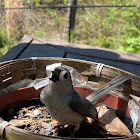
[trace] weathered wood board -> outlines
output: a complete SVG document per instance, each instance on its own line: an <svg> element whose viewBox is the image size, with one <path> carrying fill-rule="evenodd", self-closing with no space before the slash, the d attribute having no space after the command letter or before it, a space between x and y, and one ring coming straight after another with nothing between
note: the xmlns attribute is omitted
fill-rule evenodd
<svg viewBox="0 0 140 140"><path fill-rule="evenodd" d="M86 60L102 63L119 68L140 76L140 54L129 53L123 52L107 49L102 48L98 47L94 47L85 45L82 45L70 43L60 41L56 41L42 38L28 36L24 36L21 41L4 55L0 60L0 62L17 59L35 57L53 57L72 58Z"/></svg>

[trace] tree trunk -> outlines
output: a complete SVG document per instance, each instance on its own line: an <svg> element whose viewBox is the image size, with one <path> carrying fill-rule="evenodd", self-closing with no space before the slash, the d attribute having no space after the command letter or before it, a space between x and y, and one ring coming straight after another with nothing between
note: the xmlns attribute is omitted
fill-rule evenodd
<svg viewBox="0 0 140 140"><path fill-rule="evenodd" d="M6 28L6 31L8 39L10 40L12 35L14 34L16 27L16 20L15 22L16 18L17 16L18 18L20 11L18 10L13 10L9 9L11 10L6 10L6 15L5 13L6 19L6 26L5 24ZM18 0L5 0L5 5L4 3L5 7L6 8L15 7L19 7L20 5Z"/></svg>
<svg viewBox="0 0 140 140"><path fill-rule="evenodd" d="M77 6L77 0L69 0L68 5L69 9L68 7L67 14L67 18L65 27L64 32L62 36L62 39L66 37L68 34L69 36L69 43L70 41L71 30L73 30L75 26L76 11L77 9L76 8L72 8L72 6Z"/></svg>

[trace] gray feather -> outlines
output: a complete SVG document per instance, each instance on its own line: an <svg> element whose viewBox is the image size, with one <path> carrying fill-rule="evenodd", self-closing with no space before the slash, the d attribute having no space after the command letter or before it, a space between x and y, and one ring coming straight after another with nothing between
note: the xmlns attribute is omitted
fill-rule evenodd
<svg viewBox="0 0 140 140"><path fill-rule="evenodd" d="M72 96L71 101L69 103L69 107L74 111L77 113L78 113L84 116L93 118L94 120L97 116L97 112L96 109L90 101L81 96L75 91L73 95Z"/></svg>

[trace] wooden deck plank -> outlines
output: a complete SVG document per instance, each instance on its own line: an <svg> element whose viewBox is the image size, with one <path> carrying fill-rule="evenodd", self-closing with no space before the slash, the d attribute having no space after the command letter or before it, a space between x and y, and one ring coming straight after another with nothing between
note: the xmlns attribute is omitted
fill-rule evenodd
<svg viewBox="0 0 140 140"><path fill-rule="evenodd" d="M131 62L133 63L140 64L140 54L131 53L118 51L104 48L93 46L84 45L71 43L66 42L62 41L51 40L43 38L33 37L34 39L39 40L43 43L46 44L48 44L54 47L63 49L67 52L75 54L84 55L86 54L88 56L93 56L99 58L101 58L109 60L115 60L119 61L118 60L131 63Z"/></svg>
<svg viewBox="0 0 140 140"><path fill-rule="evenodd" d="M28 48L28 46L32 41L33 38L29 36L24 36L18 44L12 48L1 58L0 57L0 62L11 60L17 59L20 54L20 53L24 51L24 48L25 50L27 46Z"/></svg>
<svg viewBox="0 0 140 140"><path fill-rule="evenodd" d="M97 47L90 46L84 45L76 44L60 41L48 40L50 39L36 37L28 36L24 36L18 45L14 46L10 51L0 59L1 62L4 61L20 58L39 57L63 57L80 59L98 62L102 63L119 68L130 72L139 76L140 76L140 70L139 72L140 66L140 54L129 53L113 50Z"/></svg>
<svg viewBox="0 0 140 140"><path fill-rule="evenodd" d="M64 50L59 49L55 48L50 45L43 44L37 40L33 40L32 42L33 43L29 45L27 49L26 47L26 50L18 57L19 59L23 58L38 57L63 57L65 52Z"/></svg>

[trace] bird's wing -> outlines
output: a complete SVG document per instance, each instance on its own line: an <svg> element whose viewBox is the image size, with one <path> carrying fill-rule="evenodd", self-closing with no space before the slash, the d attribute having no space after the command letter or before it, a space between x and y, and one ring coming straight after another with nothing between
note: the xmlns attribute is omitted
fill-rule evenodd
<svg viewBox="0 0 140 140"><path fill-rule="evenodd" d="M84 116L93 118L93 119L97 117L97 113L96 109L91 102L86 99L85 98L81 96L75 91L75 92L72 96L71 101L70 99L69 106L70 108L77 113L78 113Z"/></svg>

